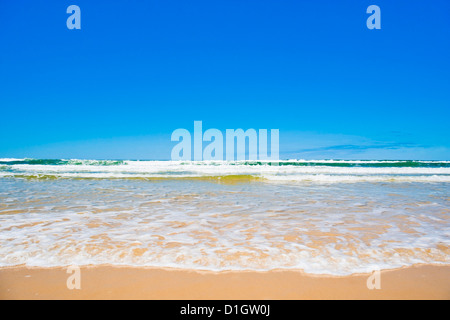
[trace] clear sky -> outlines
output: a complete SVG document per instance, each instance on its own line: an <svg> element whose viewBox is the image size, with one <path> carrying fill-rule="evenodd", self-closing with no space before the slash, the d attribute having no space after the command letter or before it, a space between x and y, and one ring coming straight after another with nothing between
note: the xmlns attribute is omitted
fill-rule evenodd
<svg viewBox="0 0 450 320"><path fill-rule="evenodd" d="M37 1L5 0L0 2L0 157L162 159L168 159L174 143L170 141L171 132L179 127L193 130L194 120L202 120L204 129L280 129L280 154L282 158L438 159L450 161L450 1L388 0L205 0L89 1L79 0ZM81 8L81 30L68 30L66 8L73 3ZM373 3L381 8L381 30L368 30L366 8Z"/></svg>

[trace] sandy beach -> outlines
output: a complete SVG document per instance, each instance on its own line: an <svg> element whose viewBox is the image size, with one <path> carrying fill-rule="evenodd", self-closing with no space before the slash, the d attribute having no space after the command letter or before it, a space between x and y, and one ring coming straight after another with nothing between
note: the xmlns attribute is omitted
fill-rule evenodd
<svg viewBox="0 0 450 320"><path fill-rule="evenodd" d="M39 268L13 267L0 269L0 299L177 299L319 299L450 299L450 266L421 265L394 270L381 271L381 289L368 289L366 283L370 275L364 274L338 277L309 275L299 271L239 272L207 272L146 268L104 266L88 267L81 267L81 289L69 290L65 284L69 275L66 268Z"/></svg>

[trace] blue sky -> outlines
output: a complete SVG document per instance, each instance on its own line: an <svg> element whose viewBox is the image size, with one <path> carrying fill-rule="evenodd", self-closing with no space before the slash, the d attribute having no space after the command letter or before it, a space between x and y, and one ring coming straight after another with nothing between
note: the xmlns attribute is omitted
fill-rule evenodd
<svg viewBox="0 0 450 320"><path fill-rule="evenodd" d="M193 130L194 120L202 120L204 129L280 129L280 154L282 158L400 159L433 159L450 160L450 22L450 1L318 0L314 1L234 0L175 1L171 0L127 1L17 1L0 2L0 157L163 159L168 159L174 143L170 141L171 132L179 127ZM381 8L381 30L370 30L366 27L367 7L373 3ZM66 8L73 3L81 8L81 30L68 30Z"/></svg>

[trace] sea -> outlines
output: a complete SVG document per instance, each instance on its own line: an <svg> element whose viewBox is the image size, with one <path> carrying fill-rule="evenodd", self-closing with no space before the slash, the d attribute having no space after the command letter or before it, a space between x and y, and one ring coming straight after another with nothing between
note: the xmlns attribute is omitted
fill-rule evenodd
<svg viewBox="0 0 450 320"><path fill-rule="evenodd" d="M167 268L209 271L238 271L299 270L309 274L346 275L425 264L450 265L450 161L372 160L309 160L251 161L162 161L43 159L0 159L0 267L22 266L39 267L102 265Z"/></svg>

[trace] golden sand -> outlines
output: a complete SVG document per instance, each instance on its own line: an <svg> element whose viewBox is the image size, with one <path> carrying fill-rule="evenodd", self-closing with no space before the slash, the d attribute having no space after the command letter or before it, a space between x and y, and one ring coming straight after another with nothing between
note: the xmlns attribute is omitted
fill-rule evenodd
<svg viewBox="0 0 450 320"><path fill-rule="evenodd" d="M368 290L366 282L370 274L364 274L338 277L309 275L299 271L237 272L208 272L147 268L102 266L82 267L80 271L81 289L68 289L66 283L69 275L66 268L38 268L16 267L0 269L0 299L450 299L450 266L421 265L402 269L382 271L380 277L381 289Z"/></svg>

